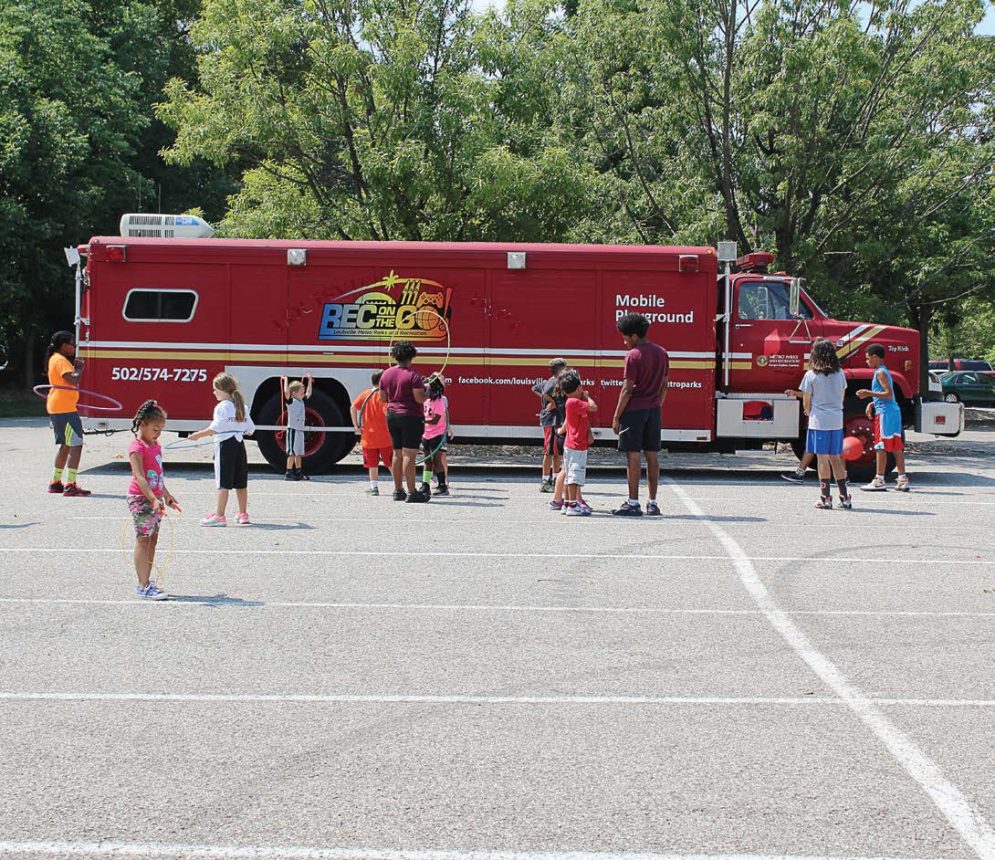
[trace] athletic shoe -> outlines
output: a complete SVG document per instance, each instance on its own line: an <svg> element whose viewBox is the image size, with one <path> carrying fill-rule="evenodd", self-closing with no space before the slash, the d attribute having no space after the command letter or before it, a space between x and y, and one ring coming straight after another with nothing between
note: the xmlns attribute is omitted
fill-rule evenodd
<svg viewBox="0 0 995 860"><path fill-rule="evenodd" d="M429 501L431 497L419 491L407 494L406 503L424 503Z"/></svg>
<svg viewBox="0 0 995 860"><path fill-rule="evenodd" d="M240 526L246 526L251 525L250 521L249 516L246 512L240 512L236 517L235 521L235 525Z"/></svg>
<svg viewBox="0 0 995 860"><path fill-rule="evenodd" d="M403 502L407 500L407 495L405 491L401 490L395 490L393 493L393 500Z"/></svg>
<svg viewBox="0 0 995 860"><path fill-rule="evenodd" d="M579 502L575 505L583 511L586 512L585 515L589 515L593 514L593 510L588 504Z"/></svg>
<svg viewBox="0 0 995 860"><path fill-rule="evenodd" d="M647 516L662 516L662 513L660 509L656 500L649 500L645 512Z"/></svg>
<svg viewBox="0 0 995 860"><path fill-rule="evenodd" d="M896 480L895 491L908 492L910 488L910 482L907 475L901 475Z"/></svg>
<svg viewBox="0 0 995 860"><path fill-rule="evenodd" d="M200 520L200 525L206 527L226 527L227 523L226 518L212 513L206 516Z"/></svg>
<svg viewBox="0 0 995 860"><path fill-rule="evenodd" d="M630 505L628 501L625 501L616 509L611 512L613 516L620 516L639 517L643 516L643 511L639 505Z"/></svg>
<svg viewBox="0 0 995 860"><path fill-rule="evenodd" d="M159 589L154 581L150 581L148 585L144 588L136 585L136 594L139 598L156 601L167 600L169 595Z"/></svg>
<svg viewBox="0 0 995 860"><path fill-rule="evenodd" d="M439 496L449 496L450 494L449 489L447 484L441 484L434 490L434 495Z"/></svg>
<svg viewBox="0 0 995 860"><path fill-rule="evenodd" d="M67 497L87 497L91 495L91 491L83 489L75 483L67 483L63 491L63 495Z"/></svg>
<svg viewBox="0 0 995 860"><path fill-rule="evenodd" d="M850 496L840 498L837 505L840 509L849 510L853 510L852 500Z"/></svg>
<svg viewBox="0 0 995 860"><path fill-rule="evenodd" d="M310 476L302 471L303 470L298 470L298 479L304 481L311 481Z"/></svg>
<svg viewBox="0 0 995 860"><path fill-rule="evenodd" d="M884 479L878 475L873 480L867 484L860 487L861 491L886 491L887 487Z"/></svg>
<svg viewBox="0 0 995 860"><path fill-rule="evenodd" d="M284 481L297 481L301 480L301 479L297 472L291 469L286 471Z"/></svg>
<svg viewBox="0 0 995 860"><path fill-rule="evenodd" d="M784 480L790 482L799 484L804 483L806 472L800 469L797 469L788 473L783 473L779 476Z"/></svg>
<svg viewBox="0 0 995 860"><path fill-rule="evenodd" d="M565 508L564 512L565 516L572 517L590 516L591 514L590 510L580 505L573 505Z"/></svg>
<svg viewBox="0 0 995 860"><path fill-rule="evenodd" d="M814 507L817 509L832 509L833 505L831 497L820 497L820 499L815 503Z"/></svg>
<svg viewBox="0 0 995 860"><path fill-rule="evenodd" d="M423 481L419 487L418 485L417 491L423 495L430 496L431 494L431 487L430 483Z"/></svg>
<svg viewBox="0 0 995 860"><path fill-rule="evenodd" d="M365 490L365 494L371 496L379 496L379 487L372 487Z"/></svg>
<svg viewBox="0 0 995 860"><path fill-rule="evenodd" d="M551 493L555 492L555 482L547 480L543 480L540 485L540 493Z"/></svg>
<svg viewBox="0 0 995 860"><path fill-rule="evenodd" d="M48 493L55 494L62 494L66 488L61 481L52 481L48 486Z"/></svg>
<svg viewBox="0 0 995 860"><path fill-rule="evenodd" d="M559 512L563 509L565 505L563 501L556 501L555 499L548 502L548 508L553 511Z"/></svg>

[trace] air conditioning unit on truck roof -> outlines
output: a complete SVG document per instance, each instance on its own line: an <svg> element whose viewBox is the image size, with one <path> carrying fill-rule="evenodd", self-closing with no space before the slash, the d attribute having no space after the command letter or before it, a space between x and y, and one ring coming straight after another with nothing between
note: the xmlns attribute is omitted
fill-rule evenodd
<svg viewBox="0 0 995 860"><path fill-rule="evenodd" d="M123 215L120 222L120 236L128 238L211 238L215 231L207 222L196 216L186 215L133 213Z"/></svg>

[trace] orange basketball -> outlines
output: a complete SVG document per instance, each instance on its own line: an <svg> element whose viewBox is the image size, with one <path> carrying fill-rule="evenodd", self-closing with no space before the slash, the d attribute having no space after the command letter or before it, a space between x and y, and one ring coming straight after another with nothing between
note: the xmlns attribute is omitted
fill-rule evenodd
<svg viewBox="0 0 995 860"><path fill-rule="evenodd" d="M848 436L844 439L843 446L843 458L848 461L854 461L859 459L863 456L865 448L861 439L855 436Z"/></svg>

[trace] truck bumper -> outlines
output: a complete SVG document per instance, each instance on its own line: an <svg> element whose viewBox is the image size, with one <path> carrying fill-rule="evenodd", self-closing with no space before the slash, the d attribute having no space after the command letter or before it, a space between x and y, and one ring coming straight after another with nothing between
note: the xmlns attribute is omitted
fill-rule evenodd
<svg viewBox="0 0 995 860"><path fill-rule="evenodd" d="M964 428L964 406L960 403L938 402L934 401L926 402L920 400L916 405L914 429L918 432L922 433L947 436L958 436Z"/></svg>

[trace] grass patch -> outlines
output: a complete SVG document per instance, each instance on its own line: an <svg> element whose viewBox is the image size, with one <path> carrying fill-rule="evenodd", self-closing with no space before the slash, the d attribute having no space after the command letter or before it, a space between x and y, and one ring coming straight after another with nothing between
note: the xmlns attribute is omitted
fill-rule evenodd
<svg viewBox="0 0 995 860"><path fill-rule="evenodd" d="M0 418L46 417L45 401L29 390L17 389L0 389Z"/></svg>

